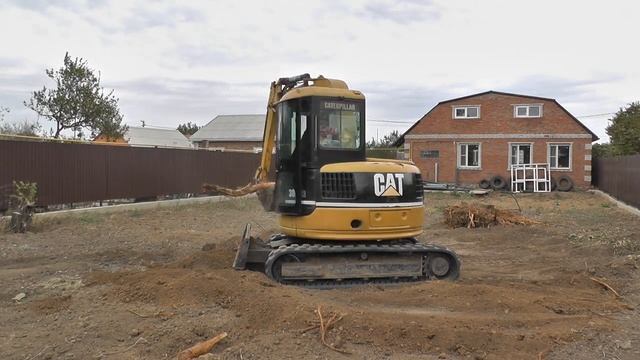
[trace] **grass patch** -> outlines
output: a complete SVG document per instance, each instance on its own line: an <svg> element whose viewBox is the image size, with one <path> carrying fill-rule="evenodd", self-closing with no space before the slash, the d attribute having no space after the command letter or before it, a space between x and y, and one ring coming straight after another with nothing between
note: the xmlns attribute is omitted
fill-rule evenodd
<svg viewBox="0 0 640 360"><path fill-rule="evenodd" d="M132 218L139 218L145 215L145 214L143 211L139 210L135 209L137 210L132 210L127 212L128 216Z"/></svg>
<svg viewBox="0 0 640 360"><path fill-rule="evenodd" d="M93 213L84 213L78 216L78 221L84 224L95 224L99 223L103 221L103 216L102 218L99 214Z"/></svg>

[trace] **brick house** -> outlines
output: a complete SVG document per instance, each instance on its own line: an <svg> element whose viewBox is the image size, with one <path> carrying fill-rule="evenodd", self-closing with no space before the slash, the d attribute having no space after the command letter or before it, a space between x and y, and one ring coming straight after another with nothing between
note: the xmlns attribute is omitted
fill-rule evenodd
<svg viewBox="0 0 640 360"><path fill-rule="evenodd" d="M510 164L550 163L551 178L556 179L563 175L569 176L576 187L584 189L591 186L591 144L599 138L554 99L492 91L480 93L440 102L403 134L395 144L399 146L404 144L405 156L415 162L422 171L423 181L476 185L482 180L498 175L506 179L510 177Z"/></svg>
<svg viewBox="0 0 640 360"><path fill-rule="evenodd" d="M219 115L217 116L191 136L189 140L199 149L226 150L246 150L256 152L261 151L265 119L265 114L249 115Z"/></svg>

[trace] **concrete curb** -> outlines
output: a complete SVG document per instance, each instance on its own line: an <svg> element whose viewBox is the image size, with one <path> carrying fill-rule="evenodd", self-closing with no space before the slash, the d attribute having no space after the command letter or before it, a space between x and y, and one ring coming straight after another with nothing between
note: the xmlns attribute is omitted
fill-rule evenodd
<svg viewBox="0 0 640 360"><path fill-rule="evenodd" d="M42 219L93 213L94 214L104 214L127 211L138 210L144 210L166 208L190 205L228 201L245 198L256 197L253 194L235 198L223 196L213 196L189 198L136 203L113 205L98 207L92 207L64 210L54 211L34 214L34 217ZM5 216L0 219L9 218L9 216Z"/></svg>
<svg viewBox="0 0 640 360"><path fill-rule="evenodd" d="M620 208L633 214L637 216L640 216L640 209L636 208L621 201L604 192L600 190L594 189L592 189L588 192L592 192L605 198L616 205Z"/></svg>

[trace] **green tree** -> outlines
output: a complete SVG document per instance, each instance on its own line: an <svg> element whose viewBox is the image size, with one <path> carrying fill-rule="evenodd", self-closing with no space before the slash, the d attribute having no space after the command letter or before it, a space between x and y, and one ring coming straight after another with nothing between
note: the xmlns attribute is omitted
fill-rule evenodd
<svg viewBox="0 0 640 360"><path fill-rule="evenodd" d="M5 124L0 123L0 134L16 135L29 136L38 136L38 133L41 127L38 123L34 123L27 120L23 120L23 121L15 123Z"/></svg>
<svg viewBox="0 0 640 360"><path fill-rule="evenodd" d="M607 143L602 143L604 144L594 144L592 148L592 154L594 158L600 158L604 157L611 156L613 152L611 144Z"/></svg>
<svg viewBox="0 0 640 360"><path fill-rule="evenodd" d="M640 153L640 102L633 102L626 107L619 110L611 120L611 124L607 126L606 131L610 138L612 155L626 155Z"/></svg>
<svg viewBox="0 0 640 360"><path fill-rule="evenodd" d="M123 117L120 113L118 106L118 99L113 94L113 90L107 92L100 85L100 75L96 76L93 69L89 68L87 61L80 58L72 59L66 52L63 67L56 69L47 69L45 74L56 83L56 87L49 89L45 87L38 91L34 91L31 98L23 104L56 124L52 134L54 138L59 138L63 130L72 129L77 133L83 133L83 129L88 130L93 137L99 134L112 138L118 138L124 135L128 127L122 124Z"/></svg>
<svg viewBox="0 0 640 360"><path fill-rule="evenodd" d="M187 135L192 135L199 130L199 126L193 123L189 122L186 123L182 124L180 124L177 128L177 130L186 136Z"/></svg>
<svg viewBox="0 0 640 360"><path fill-rule="evenodd" d="M386 135L380 140L378 141L374 138L367 142L366 146L367 148L367 156L375 158L385 158L396 159L398 156L398 150L392 146L400 135L397 129L392 131L392 132Z"/></svg>
<svg viewBox="0 0 640 360"><path fill-rule="evenodd" d="M397 130L393 130L392 132L388 134L383 136L383 137L380 141L376 141L376 140L377 139L373 138L368 142L367 143L367 147L370 148L389 148L393 146L393 145L400 136L399 131Z"/></svg>
<svg viewBox="0 0 640 360"><path fill-rule="evenodd" d="M37 136L40 129L40 125L36 122L31 122L25 119L21 122L13 123L5 123L4 120L6 114L10 112L8 108L0 106L0 134L16 135L31 136Z"/></svg>

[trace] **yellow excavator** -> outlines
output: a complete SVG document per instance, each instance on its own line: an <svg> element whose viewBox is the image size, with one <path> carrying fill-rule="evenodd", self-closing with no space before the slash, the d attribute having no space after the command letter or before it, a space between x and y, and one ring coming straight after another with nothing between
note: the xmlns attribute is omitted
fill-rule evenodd
<svg viewBox="0 0 640 360"><path fill-rule="evenodd" d="M420 243L414 238L423 232L424 211L422 182L419 170L411 161L367 158L365 152L365 97L361 92L349 89L344 81L303 75L274 80L271 85L266 114L261 162L251 183L241 189L231 189L205 184L206 189L232 196L240 196L255 192L266 210L276 212L281 233L273 235L266 241L252 237L250 224L246 225L233 265L238 270L248 269L261 271L279 283L315 287L331 287L369 283L389 283L441 279L456 280L460 272L460 261L454 252L445 247ZM272 164L275 169L275 183L269 180Z"/></svg>

